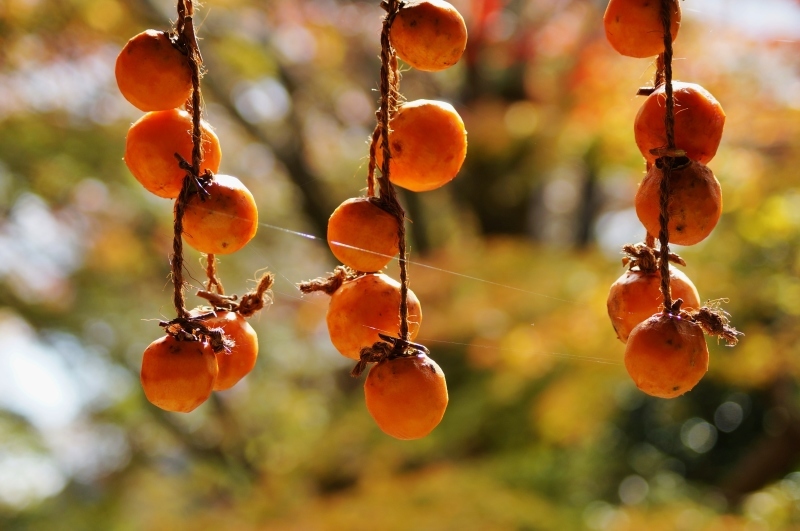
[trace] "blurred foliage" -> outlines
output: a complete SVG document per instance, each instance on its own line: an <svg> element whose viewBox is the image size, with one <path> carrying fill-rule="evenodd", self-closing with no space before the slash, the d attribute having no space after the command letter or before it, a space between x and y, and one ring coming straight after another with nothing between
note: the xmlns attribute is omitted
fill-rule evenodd
<svg viewBox="0 0 800 531"><path fill-rule="evenodd" d="M368 137L374 125L381 9L377 2L333 0L208 0L198 13L201 47L208 71L203 83L207 116L222 140L222 172L239 176L256 196L263 224L251 245L220 263L227 291L243 293L264 268L277 273L273 307L253 319L262 350L256 369L243 382L188 415L166 414L147 403L137 381L142 350L162 332L155 321L171 315L168 259L171 240L171 203L148 195L129 174L121 158L127 126L141 115L119 96L113 78L114 57L127 39L149 27L167 29L175 6L164 0L4 0L0 5L0 415L0 529L445 529L474 530L593 529L780 529L800 526L800 173L800 83L797 3L774 0L754 14L745 2L684 2L685 18L677 44L676 78L703 84L722 103L728 115L723 143L711 166L724 187L724 215L713 235L699 246L680 250L704 299L722 299L745 338L734 350L711 344L711 370L695 390L671 402L645 397L632 386L622 364L622 348L604 314L607 288L621 272L618 248L643 236L631 205L643 168L630 126L640 102L634 95L653 75L652 61L621 58L605 43L600 23L605 1L461 0L454 2L467 19L471 42L460 65L437 74L405 70L401 90L408 99L435 98L452 101L466 121L470 144L466 165L454 183L432 193L402 195L412 221L412 286L423 304L424 321L419 335L446 373L451 401L442 424L425 440L401 443L380 433L363 406L361 382L349 377L350 362L337 354L326 337L324 296L300 296L295 283L324 274L335 265L325 243L286 230L322 236L332 208L364 190ZM186 252L194 286L204 277L197 253Z"/></svg>

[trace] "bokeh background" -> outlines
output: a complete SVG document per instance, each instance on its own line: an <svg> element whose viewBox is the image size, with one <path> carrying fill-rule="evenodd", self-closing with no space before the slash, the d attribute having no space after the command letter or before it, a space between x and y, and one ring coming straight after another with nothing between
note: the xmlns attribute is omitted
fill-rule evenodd
<svg viewBox="0 0 800 531"><path fill-rule="evenodd" d="M426 439L402 443L380 433L363 406L362 381L349 377L350 362L336 353L327 336L325 295L300 296L295 283L325 274L336 265L323 239L328 215L342 200L364 193L367 147L377 101L380 10L377 0L207 0L196 16L208 73L203 82L207 118L216 129L223 147L222 172L240 177L256 196L262 224L250 246L220 262L227 292L244 293L265 268L277 274L272 306L253 319L261 347L257 368L243 382L187 415L165 413L146 402L137 379L142 350L162 333L156 321L173 315L169 278L171 203L144 192L121 160L127 127L141 115L116 90L112 65L126 40L147 28L168 29L176 7L168 0L0 0L0 529L534 530L543 529L789 529L800 525L800 3L789 0L687 0L676 48L675 78L700 83L716 96L728 114L722 145L710 165L722 183L725 207L721 222L708 241L680 251L703 299L721 299L746 337L733 349L711 342L711 371L693 391L675 400L650 399L634 389L622 364L623 349L605 315L607 288L623 272L619 247L644 237L631 203L644 169L631 129L641 99L634 92L653 78L654 61L619 57L605 41L602 28L603 0L454 0L469 25L470 45L458 66L437 74L406 71L400 88L407 99L444 99L456 105L469 131L469 154L460 176L439 191L401 196L411 219L411 286L422 301L424 319L419 337L446 372L451 402L441 425ZM197 252L186 254L194 287L204 279Z"/></svg>

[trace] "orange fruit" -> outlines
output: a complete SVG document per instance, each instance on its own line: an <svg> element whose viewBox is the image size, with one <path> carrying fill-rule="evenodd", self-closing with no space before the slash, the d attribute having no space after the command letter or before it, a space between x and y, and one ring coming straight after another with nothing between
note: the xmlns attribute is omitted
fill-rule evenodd
<svg viewBox="0 0 800 531"><path fill-rule="evenodd" d="M197 194L192 195L186 205L183 221L184 240L191 246L200 252L212 254L229 254L237 251L246 245L254 236L258 227L258 213L254 198L248 189L235 177L220 174L215 176L205 187L209 194L204 200Z"/></svg>
<svg viewBox="0 0 800 531"><path fill-rule="evenodd" d="M453 179L460 169L466 156L467 144L466 132L462 119L451 105L444 102L428 100L418 100L402 104L390 121L390 181L396 185L416 192L432 190L440 187ZM378 167L382 167L383 154L380 140L376 148L376 160Z"/></svg>
<svg viewBox="0 0 800 531"><path fill-rule="evenodd" d="M350 281L345 282L331 297L326 319L330 337L333 344L341 354L359 361L361 349L380 341L379 332L395 336L399 335L400 319L399 312L401 284L384 274L367 274ZM420 303L413 291L409 290L407 298L409 330L411 339L415 338L419 329L422 317Z"/></svg>
<svg viewBox="0 0 800 531"><path fill-rule="evenodd" d="M192 119L188 113L175 109L149 112L131 126L127 135L124 159L133 176L149 191L160 197L175 198L179 195L186 172L180 168L174 153L179 154L190 163L192 158ZM204 157L201 166L201 175L207 169L215 173L219 168L221 153L218 137L204 121L201 126L202 149Z"/></svg>
<svg viewBox="0 0 800 531"><path fill-rule="evenodd" d="M720 143L726 116L721 106L712 94L697 84L674 81L673 85L675 126L674 127L675 144L678 149L685 150L687 157L706 165L714 156ZM665 122L666 108L666 99L665 86L661 85L645 99L635 119L634 127L635 141L645 159L653 164L658 156L650 153L651 149L666 147L667 142Z"/></svg>
<svg viewBox="0 0 800 531"><path fill-rule="evenodd" d="M215 391L227 390L235 385L254 368L258 353L258 339L255 331L245 318L236 312L222 311L217 311L215 315L202 321L204 325L210 329L217 328L222 328L226 337L234 343L229 352L217 352L216 357L219 370L213 389ZM204 313L203 309L196 309L191 311L192 315L196 316Z"/></svg>
<svg viewBox="0 0 800 531"><path fill-rule="evenodd" d="M164 410L178 412L190 412L205 401L211 394L218 372L217 360L212 349L206 342L196 341L179 341L169 334L150 344L144 352L140 376L142 386L146 397L154 405Z"/></svg>
<svg viewBox="0 0 800 531"><path fill-rule="evenodd" d="M693 245L705 239L713 230L722 215L722 200L720 184L709 168L695 161L690 161L672 170L670 178L670 195L668 204L669 218L669 242L681 245ZM663 177L660 161L652 166L639 186L635 199L636 214L648 233L658 238L660 227L660 188Z"/></svg>
<svg viewBox="0 0 800 531"><path fill-rule="evenodd" d="M622 55L639 58L654 56L664 52L664 31L661 16L661 0L611 0L608 5L603 19L606 36L608 41L615 50ZM672 0L670 4L670 31L673 43L680 27L681 11L679 2Z"/></svg>
<svg viewBox="0 0 800 531"><path fill-rule="evenodd" d="M659 311L663 308L663 298L660 291L661 276L659 271L648 273L637 270L628 270L612 284L609 293L607 303L608 314L618 337L623 343L627 342L631 330L637 325ZM670 266L670 283L671 293L674 300L679 298L683 300L682 309L700 309L701 303L698 292L691 280L680 270Z"/></svg>
<svg viewBox="0 0 800 531"><path fill-rule="evenodd" d="M337 207L330 217L327 230L327 240L333 255L345 265L357 271L370 272L378 271L387 265L398 251L399 236L398 232L399 226L396 218L375 204L368 198L353 198L347 200Z"/></svg>
<svg viewBox="0 0 800 531"><path fill-rule="evenodd" d="M681 317L662 313L653 316L636 326L629 336L625 352L625 365L629 374L639 389L650 395L663 398L671 398L681 395L690 390L698 383L708 369L708 349L701 326Z"/></svg>
<svg viewBox="0 0 800 531"><path fill-rule="evenodd" d="M437 71L445 69L457 63L466 48L467 38L467 29L464 20L458 11L448 2L441 0L413 0L402 5L392 25L390 32L390 40L398 56L414 68L425 71Z"/></svg>
<svg viewBox="0 0 800 531"><path fill-rule="evenodd" d="M382 431L398 439L405 440L417 439L428 435L439 423L443 417L448 401L448 393L444 374L439 366L425 354L384 360L371 367L365 382L365 402L369 412Z"/></svg>
<svg viewBox="0 0 800 531"><path fill-rule="evenodd" d="M115 68L115 75L120 92L132 104L142 111L155 111L172 109L183 105L192 93L192 71L187 57L174 47L166 33L153 30L148 30L130 39L117 57Z"/></svg>

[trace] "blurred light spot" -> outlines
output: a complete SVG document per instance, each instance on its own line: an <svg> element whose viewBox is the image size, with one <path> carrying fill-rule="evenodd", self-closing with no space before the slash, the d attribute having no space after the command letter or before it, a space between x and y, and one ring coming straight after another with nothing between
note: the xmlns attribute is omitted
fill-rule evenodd
<svg viewBox="0 0 800 531"><path fill-rule="evenodd" d="M518 18L514 13L508 10L502 10L494 13L487 22L486 33L485 32L486 39L490 42L499 42L508 40L513 35L517 28L518 24Z"/></svg>
<svg viewBox="0 0 800 531"><path fill-rule="evenodd" d="M259 179L269 179L273 174L275 167L275 156L271 149L265 145L260 143L250 143L239 151L238 162L249 177Z"/></svg>
<svg viewBox="0 0 800 531"><path fill-rule="evenodd" d="M583 515L584 522L588 528L596 530L604 530L617 529L620 524L624 524L628 517L624 513L608 503L600 501L595 501L588 504L584 510Z"/></svg>
<svg viewBox="0 0 800 531"><path fill-rule="evenodd" d="M0 204L8 204L8 194L12 187L12 176L6 165L0 160ZM0 88L0 99L2 99L2 93Z"/></svg>
<svg viewBox="0 0 800 531"><path fill-rule="evenodd" d="M773 512L780 509L780 505L773 495L766 492L757 492L746 499L743 504L743 511L745 515L755 520L767 520Z"/></svg>
<svg viewBox="0 0 800 531"><path fill-rule="evenodd" d="M625 209L606 213L599 217L594 230L595 236L603 251L610 257L618 259L620 248L626 243L633 241L641 241L644 235L644 231L633 208Z"/></svg>
<svg viewBox="0 0 800 531"><path fill-rule="evenodd" d="M375 102L371 101L363 91L355 89L351 89L342 93L336 100L336 111L337 115L344 123L352 125L361 125L374 119L374 110Z"/></svg>
<svg viewBox="0 0 800 531"><path fill-rule="evenodd" d="M792 0L761 0L755 3L745 2L737 2L736 9L731 9L731 4L725 0L707 0L697 9L687 9L687 17L692 17L707 25L710 19L724 23L726 27L733 27L753 38L772 39L779 37L787 39L800 39L800 6Z"/></svg>
<svg viewBox="0 0 800 531"><path fill-rule="evenodd" d="M715 427L702 419L696 417L686 421L681 428L680 435L682 443L688 448L698 453L705 453L712 449L716 443L717 439L717 431Z"/></svg>
<svg viewBox="0 0 800 531"><path fill-rule="evenodd" d="M292 63L303 63L312 60L316 54L316 41L313 35L305 28L301 26L295 25L281 28L276 31L274 35L274 40L276 47L286 60Z"/></svg>
<svg viewBox="0 0 800 531"><path fill-rule="evenodd" d="M743 419L743 408L736 402L729 401L720 405L716 410L714 416L714 423L719 430L725 433L730 433L739 427Z"/></svg>
<svg viewBox="0 0 800 531"><path fill-rule="evenodd" d="M26 417L35 425L39 427L63 425L73 420L81 410L76 388L62 359L39 343L34 332L26 322L11 313L0 314L0 335L3 339L3 347L0 351L0 405Z"/></svg>
<svg viewBox="0 0 800 531"><path fill-rule="evenodd" d="M105 209L108 204L108 190L105 184L96 179L88 178L80 181L73 190L73 196L75 204L81 211L89 213L99 212Z"/></svg>
<svg viewBox="0 0 800 531"><path fill-rule="evenodd" d="M779 486L783 492L794 500L800 500L800 483L798 481L800 474L796 472L791 474L785 479L779 482Z"/></svg>
<svg viewBox="0 0 800 531"><path fill-rule="evenodd" d="M56 494L62 490L66 483L66 478L50 458L29 452L21 453L2 451L0 455L0 501L11 506L22 508Z"/></svg>
<svg viewBox="0 0 800 531"><path fill-rule="evenodd" d="M649 491L649 486L646 480L640 476L636 475L632 475L625 478L620 484L618 490L618 494L621 501L627 505L635 505L645 501Z"/></svg>
<svg viewBox="0 0 800 531"><path fill-rule="evenodd" d="M84 327L84 337L88 343L102 346L108 348L112 347L116 342L116 333L112 327L105 321L100 319L94 319L87 322Z"/></svg>
<svg viewBox="0 0 800 531"><path fill-rule="evenodd" d="M80 225L84 220L68 208L56 213L52 212L41 198L33 194L24 194L17 199L5 223L0 226L0 279L7 277L6 282L11 290L30 303L43 302L53 305L69 302L70 285L67 277L81 264L84 241L80 234L86 229Z"/></svg>
<svg viewBox="0 0 800 531"><path fill-rule="evenodd" d="M258 82L241 82L233 90L232 96L236 107L240 114L250 123L273 122L283 119L289 112L291 103L289 95L283 85L273 78L265 78Z"/></svg>
<svg viewBox="0 0 800 531"><path fill-rule="evenodd" d="M368 149L364 141L369 135L366 129L356 126L352 126L345 129L339 136L339 152L343 158L355 161L364 158L365 160L368 153Z"/></svg>
<svg viewBox="0 0 800 531"><path fill-rule="evenodd" d="M474 313L474 326L480 336L489 339L498 339L502 337L508 329L509 323L509 318L506 312L499 309L491 307L486 307L478 310Z"/></svg>
<svg viewBox="0 0 800 531"><path fill-rule="evenodd" d="M675 523L678 529L689 530L701 528L703 520L703 513L697 509L693 508L688 508L681 511L677 516L675 520Z"/></svg>
<svg viewBox="0 0 800 531"><path fill-rule="evenodd" d="M505 113L504 118L506 127L511 135L515 137L525 137L529 136L535 132L539 124L539 112L537 107L532 103L528 101L519 101L509 105Z"/></svg>
<svg viewBox="0 0 800 531"><path fill-rule="evenodd" d="M570 213L576 207L578 199L578 190L574 183L566 179L555 179L545 186L543 197L545 206L549 211L558 214Z"/></svg>
<svg viewBox="0 0 800 531"><path fill-rule="evenodd" d="M117 426L109 424L95 424L76 423L53 432L48 438L49 445L61 468L80 481L89 482L103 477L127 464L130 458L130 448L123 429Z"/></svg>

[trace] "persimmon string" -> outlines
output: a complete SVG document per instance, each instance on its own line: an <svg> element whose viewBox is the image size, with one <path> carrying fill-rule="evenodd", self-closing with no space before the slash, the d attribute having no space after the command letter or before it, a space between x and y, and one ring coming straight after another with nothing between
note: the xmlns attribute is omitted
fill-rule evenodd
<svg viewBox="0 0 800 531"><path fill-rule="evenodd" d="M216 260L215 255L210 253L205 255L206 261L206 273L207 279L205 287L207 291L215 290L219 295L224 295L224 288L220 280L216 274Z"/></svg>
<svg viewBox="0 0 800 531"><path fill-rule="evenodd" d="M397 0L384 0L380 5L387 12L383 20L381 36L380 106L377 113L378 123L370 149L370 174L368 178L368 192L374 197L374 172L377 146L382 150L381 174L377 181L380 192L380 197L377 204L396 218L398 222L398 240L401 292L399 313L400 317L399 337L404 341L396 344L398 350L402 348L402 343L409 341L408 308L407 301L408 289L407 254L405 224L405 213L397 198L396 190L390 180L391 149L389 140L390 120L395 111L400 99L398 88L399 84L399 75L397 57L390 41L390 30L402 3ZM380 138L380 146L375 145Z"/></svg>
<svg viewBox="0 0 800 531"><path fill-rule="evenodd" d="M200 81L202 60L198 46L193 23L194 6L191 0L179 0L177 5L178 19L176 23L176 45L186 54L192 73L192 98L187 104L191 109L193 126L192 133L192 141L193 145L191 166L187 167L186 162L176 153L179 165L188 172L184 178L181 191L175 203L174 212L173 249L171 264L173 287L173 302L179 318L186 318L188 314L185 301L183 271L184 266L182 234L183 230L183 220L186 204L196 188L200 186L200 166L202 162L202 147L200 123L201 113Z"/></svg>
<svg viewBox="0 0 800 531"><path fill-rule="evenodd" d="M673 54L671 28L671 9L674 4L675 0L661 0L661 18L664 30L664 47L663 60L664 84L666 97L665 114L665 125L667 141L667 154L658 159L661 163L662 179L660 185L660 213L659 217L660 229L659 234L660 252L659 267L661 279L660 286L665 311L671 312L673 305L670 285L669 262L669 214L670 180L673 166L675 160L671 152L675 150L674 125L674 99L672 83L672 64Z"/></svg>

